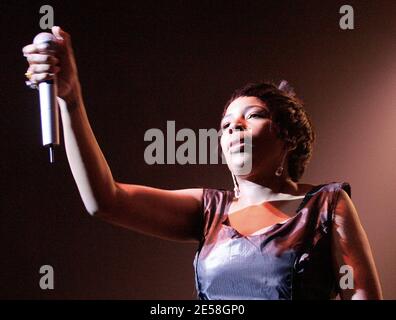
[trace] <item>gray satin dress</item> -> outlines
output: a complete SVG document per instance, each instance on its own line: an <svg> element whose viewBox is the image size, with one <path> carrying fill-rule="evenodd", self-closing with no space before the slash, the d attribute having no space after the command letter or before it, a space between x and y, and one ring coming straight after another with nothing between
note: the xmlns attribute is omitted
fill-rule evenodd
<svg viewBox="0 0 396 320"><path fill-rule="evenodd" d="M331 240L331 228L333 221L335 208L340 190L344 189L351 197L351 188L349 182L333 182L313 187L305 196L296 211L296 215L285 222L276 224L264 229L262 233L256 235L246 236L242 235L228 224L227 213L234 196L232 191L220 189L204 189L203 198L203 204L204 226L203 235L194 259L195 281L198 298L202 300L227 300L242 299L280 300L303 299L333 299L337 293L337 288L330 250Z"/></svg>

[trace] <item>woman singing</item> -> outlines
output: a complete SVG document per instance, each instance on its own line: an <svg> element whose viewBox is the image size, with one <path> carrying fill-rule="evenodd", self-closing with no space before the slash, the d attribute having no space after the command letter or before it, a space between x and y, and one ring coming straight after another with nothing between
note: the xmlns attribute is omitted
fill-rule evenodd
<svg viewBox="0 0 396 320"><path fill-rule="evenodd" d="M311 157L316 134L302 104L285 81L278 87L270 83L249 84L235 91L226 104L221 121L221 147L235 185L234 190L195 188L179 190L165 190L139 185L122 183L115 181L90 126L83 100L70 36L57 26L51 29L57 39L55 48L50 48L45 44L24 46L23 51L29 64L26 75L32 85L57 76L58 93L67 157L81 197L89 214L111 223L153 236L178 241L197 241L198 247L194 260L195 280L198 297L203 299L332 299L338 295L342 299L381 299L382 295L378 276L368 240L351 198L351 186L346 182L334 182L315 185L299 182ZM252 167L246 173L240 168L250 161Z"/></svg>

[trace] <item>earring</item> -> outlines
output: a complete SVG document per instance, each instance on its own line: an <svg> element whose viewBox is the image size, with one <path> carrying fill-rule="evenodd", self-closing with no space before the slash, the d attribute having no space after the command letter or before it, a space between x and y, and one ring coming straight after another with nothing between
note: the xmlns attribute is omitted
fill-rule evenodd
<svg viewBox="0 0 396 320"><path fill-rule="evenodd" d="M283 166L279 166L275 172L275 175L279 177L280 176L282 175L284 169Z"/></svg>
<svg viewBox="0 0 396 320"><path fill-rule="evenodd" d="M236 180L236 178L234 174L232 174L232 176L234 184L234 194L235 198L239 199L238 198L240 197L240 193L239 186Z"/></svg>
<svg viewBox="0 0 396 320"><path fill-rule="evenodd" d="M276 169L275 174L276 176L280 177L282 175L284 168L283 166L287 152L285 152L283 157L281 165Z"/></svg>

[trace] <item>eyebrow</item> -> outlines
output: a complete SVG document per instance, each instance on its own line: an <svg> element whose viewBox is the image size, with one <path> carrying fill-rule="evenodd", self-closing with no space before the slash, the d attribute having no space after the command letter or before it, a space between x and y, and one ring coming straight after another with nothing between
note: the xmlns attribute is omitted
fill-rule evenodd
<svg viewBox="0 0 396 320"><path fill-rule="evenodd" d="M250 105L245 108L245 112L253 108L261 108L263 110L268 111L270 110L266 107L261 105ZM232 114L228 114L226 115L222 118L221 122L223 122L223 120L232 116Z"/></svg>

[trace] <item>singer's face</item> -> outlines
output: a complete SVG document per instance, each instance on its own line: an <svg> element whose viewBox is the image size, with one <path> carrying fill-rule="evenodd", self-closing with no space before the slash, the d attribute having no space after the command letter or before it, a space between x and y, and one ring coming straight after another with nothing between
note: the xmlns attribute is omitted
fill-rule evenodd
<svg viewBox="0 0 396 320"><path fill-rule="evenodd" d="M222 133L221 138L221 147L228 165L231 171L238 175L237 171L251 161L251 173L240 175L247 177L251 176L262 175L266 170L269 174L279 166L284 148L284 142L276 136L276 126L270 118L270 112L265 103L256 97L239 97L229 105L221 122Z"/></svg>

